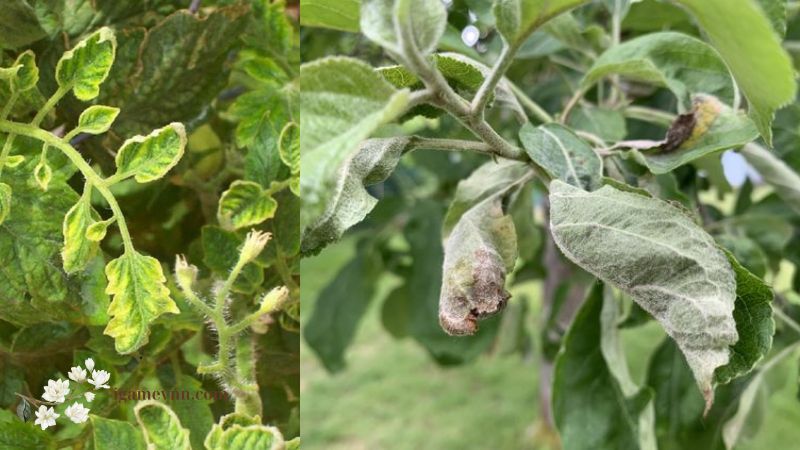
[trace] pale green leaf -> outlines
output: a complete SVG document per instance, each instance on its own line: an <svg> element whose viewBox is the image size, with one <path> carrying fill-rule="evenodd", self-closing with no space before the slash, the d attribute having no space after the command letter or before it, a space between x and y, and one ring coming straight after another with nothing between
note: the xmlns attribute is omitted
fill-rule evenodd
<svg viewBox="0 0 800 450"><path fill-rule="evenodd" d="M771 124L776 110L794 100L797 90L794 71L790 57L782 47L778 38L768 20L754 1L750 0L675 0L683 5L693 14L729 67L749 104L749 114L768 146L772 144Z"/></svg>
<svg viewBox="0 0 800 450"><path fill-rule="evenodd" d="M110 319L104 333L114 338L116 351L123 354L130 353L142 347L148 340L150 324L164 313L180 313L177 307L169 295L169 291L164 284L166 280L162 271L160 263L155 259L135 252L127 252L120 257L108 263L106 267L106 274L108 281L107 293L114 296L108 310Z"/></svg>
<svg viewBox="0 0 800 450"><path fill-rule="evenodd" d="M787 164L772 153L760 146L754 144L744 145L741 151L747 162L755 168L762 177L765 182L774 188L779 197L791 208L800 213L800 176Z"/></svg>
<svg viewBox="0 0 800 450"><path fill-rule="evenodd" d="M352 32L359 32L359 15L361 0L301 0L300 4L301 12L301 26L320 27Z"/></svg>
<svg viewBox="0 0 800 450"><path fill-rule="evenodd" d="M12 89L19 93L35 88L39 79L39 70L36 64L35 56L32 50L28 50L18 56L14 64L20 66L15 76L12 80Z"/></svg>
<svg viewBox="0 0 800 450"><path fill-rule="evenodd" d="M361 7L361 16L360 23L362 31L368 38L391 51L398 53L402 52L404 35L412 38L414 42L408 44L423 54L428 54L434 51L445 30L447 23L447 12L442 2L425 0L363 0Z"/></svg>
<svg viewBox="0 0 800 450"><path fill-rule="evenodd" d="M9 185L4 183L0 183L0 224L2 224L8 216L10 212L11 208L12 200L12 189Z"/></svg>
<svg viewBox="0 0 800 450"><path fill-rule="evenodd" d="M15 168L17 167L25 161L25 157L22 155L10 155L6 158L5 163L5 167L11 168Z"/></svg>
<svg viewBox="0 0 800 450"><path fill-rule="evenodd" d="M301 215L301 230L304 235L306 229L322 219L330 204L331 196L339 180L337 175L342 166L350 159L363 140L370 136L377 127L396 118L405 111L409 98L408 91L397 91L369 66L355 59L338 57L319 60L302 66L300 75L301 129L301 164L303 171L301 178L301 192L303 200Z"/></svg>
<svg viewBox="0 0 800 450"><path fill-rule="evenodd" d="M493 196L502 195L517 184L523 177L531 171L530 165L520 162L502 159L497 162L491 161L484 164L470 174L468 178L460 181L457 187L456 192L445 217L442 232L445 237L449 235L462 216L471 209L488 198Z"/></svg>
<svg viewBox="0 0 800 450"><path fill-rule="evenodd" d="M149 136L136 136L125 141L116 156L117 175L122 177L133 176L140 184L156 180L163 177L169 170L175 166L183 155L187 140L185 129L182 123L173 123L165 127L154 131Z"/></svg>
<svg viewBox="0 0 800 450"><path fill-rule="evenodd" d="M237 180L233 182L220 198L217 214L218 220L223 227L229 229L238 229L257 225L274 216L278 205L276 201L259 184L254 182Z"/></svg>
<svg viewBox="0 0 800 450"><path fill-rule="evenodd" d="M206 438L204 445L207 450L247 450L251 449L276 450L285 450L285 443L282 435L277 428L261 425L259 416L251 417L237 413L222 416L219 424L215 424L211 431Z"/></svg>
<svg viewBox="0 0 800 450"><path fill-rule="evenodd" d="M621 111L612 109L608 109L591 105L582 105L569 115L567 125L574 130L579 130L594 134L602 139L606 142L617 142L625 139L627 132L627 127L625 118Z"/></svg>
<svg viewBox="0 0 800 450"><path fill-rule="evenodd" d="M64 246L61 253L65 272L71 274L83 270L99 251L98 243L86 238L87 230L98 218L91 206L91 187L87 187L81 198L67 213L64 219L63 226Z"/></svg>
<svg viewBox="0 0 800 450"><path fill-rule="evenodd" d="M734 272L726 257L709 235L678 208L664 201L618 190L608 185L590 193L557 180L550 184L551 229L555 242L568 258L584 269L623 291L661 323L665 330L677 343L686 358L708 406L713 403L714 370L730 362L729 347L739 340L733 313L736 294Z"/></svg>
<svg viewBox="0 0 800 450"><path fill-rule="evenodd" d="M72 90L76 98L85 101L93 99L99 95L99 88L108 75L114 60L116 49L116 38L113 31L107 27L103 27L81 41L72 49L66 52L59 61L56 70L56 80L61 88Z"/></svg>
<svg viewBox="0 0 800 450"><path fill-rule="evenodd" d="M53 173L52 169L48 163L46 156L46 152L43 152L41 157L37 165L35 166L33 175L37 183L42 190L47 191L50 183L52 179Z"/></svg>
<svg viewBox="0 0 800 450"><path fill-rule="evenodd" d="M769 20L773 28L780 38L785 37L787 29L787 16L788 10L787 6L788 0L757 0L757 2L761 7L766 16Z"/></svg>
<svg viewBox="0 0 800 450"><path fill-rule="evenodd" d="M279 151L281 159L290 169L292 178L290 188L296 195L300 195L299 187L300 177L300 138L299 127L295 122L290 122L283 129L279 138Z"/></svg>
<svg viewBox="0 0 800 450"><path fill-rule="evenodd" d="M645 164L652 173L659 174L667 173L679 167L708 155L725 150L737 148L757 138L758 132L750 119L744 115L723 104L713 97L698 94L694 99L694 109L689 113L693 116L694 124L690 135L674 149L663 147L671 144L668 139L640 152L634 151L635 158ZM672 127L681 127L679 118Z"/></svg>
<svg viewBox="0 0 800 450"><path fill-rule="evenodd" d="M661 32L642 36L612 47L598 57L584 77L582 84L586 89L603 78L615 73L631 79L665 87L674 93L682 107L688 107L691 94L705 93L715 96L730 105L733 101L734 93L733 80L727 67L716 50L699 39L676 32Z"/></svg>
<svg viewBox="0 0 800 450"><path fill-rule="evenodd" d="M301 446L301 440L300 436L286 442L286 449L284 450L300 450Z"/></svg>
<svg viewBox="0 0 800 450"><path fill-rule="evenodd" d="M115 221L115 217L107 220L94 222L89 225L85 232L85 237L91 241L98 242L102 241L105 237L107 232L107 228Z"/></svg>
<svg viewBox="0 0 800 450"><path fill-rule="evenodd" d="M770 350L775 330L775 323L772 317L772 310L771 303L773 299L772 289L762 280L751 273L740 264L729 251L723 249L734 271L736 278L736 293L735 308L733 313L739 338L735 344L731 346L731 355L729 363L715 370L715 380L721 384L727 383L750 372L753 368Z"/></svg>
<svg viewBox="0 0 800 450"><path fill-rule="evenodd" d="M391 174L409 143L411 138L399 137L383 139L370 139L363 142L352 158L344 163L335 175L336 183L328 194L328 203L323 213L316 221L303 230L301 249L304 253L313 252L339 239L345 231L365 218L378 202L364 187L381 182Z"/></svg>
<svg viewBox="0 0 800 450"><path fill-rule="evenodd" d="M640 430L641 422L640 417L652 399L652 391L645 389L626 393L612 372L600 346L603 339L602 319L603 305L603 285L598 283L591 291L573 321L556 359L553 378L553 416L562 441L563 448L575 450L618 449L633 449L648 448L642 445L640 434L647 430Z"/></svg>
<svg viewBox="0 0 800 450"><path fill-rule="evenodd" d="M90 421L92 428L91 442L94 450L117 450L119 443L125 442L126 449L135 450L145 450L146 446L141 432L131 424L123 421L108 419L90 414Z"/></svg>
<svg viewBox="0 0 800 450"><path fill-rule="evenodd" d="M493 9L498 30L503 37L511 46L520 46L533 31L554 17L575 7L587 2L587 0L495 0Z"/></svg>
<svg viewBox="0 0 800 450"><path fill-rule="evenodd" d="M138 423L142 430L149 450L191 450L188 430L183 428L178 417L169 407L158 401L147 400L139 402L133 409Z"/></svg>
<svg viewBox="0 0 800 450"><path fill-rule="evenodd" d="M603 162L597 153L582 139L569 129L559 124L551 123L535 127L526 123L520 130L520 140L526 152L534 162L540 166L554 179L559 179L573 185L590 190L597 188L602 184Z"/></svg>
<svg viewBox="0 0 800 450"><path fill-rule="evenodd" d="M478 330L477 321L495 314L504 308L511 294L505 289L506 275L512 271L517 257L517 247L516 232L512 218L503 210L502 195L490 197L463 214L445 241L444 250L443 278L439 303L439 320L443 329L450 335L472 335Z"/></svg>
<svg viewBox="0 0 800 450"><path fill-rule="evenodd" d="M79 118L78 126L72 133L86 133L96 135L104 133L109 130L115 120L120 113L120 109L112 107L100 105L93 105L82 112Z"/></svg>

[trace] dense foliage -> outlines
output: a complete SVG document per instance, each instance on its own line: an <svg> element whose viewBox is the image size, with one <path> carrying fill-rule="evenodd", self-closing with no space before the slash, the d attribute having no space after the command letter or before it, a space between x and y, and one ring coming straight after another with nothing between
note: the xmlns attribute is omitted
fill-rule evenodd
<svg viewBox="0 0 800 450"><path fill-rule="evenodd" d="M346 350L373 298L380 297L384 328L394 337L415 339L442 365L463 364L486 352L534 351L541 360L542 407L566 449L675 448L732 448L759 430L765 400L775 387L769 371L796 355L800 342L800 141L792 38L800 32L797 3L780 0L597 0L517 0L475 1L369 0L340 2L301 0L303 64L300 71L302 191L301 253L314 256L346 235L357 241L357 251L316 298L303 332L306 341L330 372L346 368ZM664 340L645 355L648 373L641 380L631 377L621 333L656 323ZM530 280L541 280L543 307L539 316L529 318L524 297L510 297L509 290ZM387 277L395 282L389 295L379 295L377 288ZM536 336L525 336L528 321L535 321Z"/></svg>
<svg viewBox="0 0 800 450"><path fill-rule="evenodd" d="M299 448L299 299L298 252L299 117L296 108L298 51L297 4L287 7L283 1L54 1L12 0L0 8L0 382L0 448Z"/></svg>

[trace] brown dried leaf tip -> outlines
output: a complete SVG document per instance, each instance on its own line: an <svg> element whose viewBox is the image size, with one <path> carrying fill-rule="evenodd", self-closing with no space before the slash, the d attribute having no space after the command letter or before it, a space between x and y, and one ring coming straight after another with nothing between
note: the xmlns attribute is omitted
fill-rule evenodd
<svg viewBox="0 0 800 450"><path fill-rule="evenodd" d="M667 133L664 141L657 147L661 152L665 153L673 151L685 145L689 145L700 136L707 132L714 120L718 115L722 106L718 99L709 95L698 94L693 99L693 107L691 111L687 113L679 115L671 125Z"/></svg>

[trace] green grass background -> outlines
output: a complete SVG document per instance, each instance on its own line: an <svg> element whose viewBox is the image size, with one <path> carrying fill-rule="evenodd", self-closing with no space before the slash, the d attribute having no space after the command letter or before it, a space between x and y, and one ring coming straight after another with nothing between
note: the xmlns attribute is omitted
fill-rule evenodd
<svg viewBox="0 0 800 450"><path fill-rule="evenodd" d="M329 375L304 343L301 349L301 417L303 433L303 448L307 450L337 450L388 449L392 450L449 449L545 450L559 448L539 422L538 379L537 357L503 356L485 356L468 365L452 368L439 367L420 346L410 339L396 340L383 330L380 321L380 303L393 285L393 280L385 278L346 355L348 367L339 374ZM776 390L761 407L760 431L737 447L746 450L800 448L800 403L797 398L798 360L790 359L776 368L770 378L770 385ZM321 255L302 261L302 287L303 323L307 321L318 293L353 254L352 240L345 240L325 250ZM658 324L652 323L624 334L631 373L640 382L646 369L648 354L663 336ZM538 286L529 284L521 287L528 295L538 295ZM530 325L533 330L538 302L534 297Z"/></svg>

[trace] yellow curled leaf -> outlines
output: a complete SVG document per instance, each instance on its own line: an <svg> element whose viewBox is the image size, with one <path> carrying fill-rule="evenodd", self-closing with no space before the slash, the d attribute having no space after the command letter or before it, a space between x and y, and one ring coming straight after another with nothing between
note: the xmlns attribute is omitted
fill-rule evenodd
<svg viewBox="0 0 800 450"><path fill-rule="evenodd" d="M99 87L107 77L114 60L116 49L116 39L112 30L104 26L80 42L71 50L65 52L56 67L56 81L61 88L72 90L76 98L85 101L93 99L99 95Z"/></svg>
<svg viewBox="0 0 800 450"><path fill-rule="evenodd" d="M126 177L132 175L141 184L162 178L169 170L175 166L183 155L187 140L185 129L182 123L171 123L170 125L154 131L149 136L136 136L125 141L116 156L117 176Z"/></svg>
<svg viewBox="0 0 800 450"><path fill-rule="evenodd" d="M224 192L220 200L217 214L220 224L227 229L239 229L259 224L273 217L277 208L277 203L258 183L247 181L234 181L228 190Z"/></svg>
<svg viewBox="0 0 800 450"><path fill-rule="evenodd" d="M161 402L150 400L140 402L135 406L134 411L135 415L149 448L160 449L183 450L191 450L189 435L189 430L183 427L177 415L166 405Z"/></svg>
<svg viewBox="0 0 800 450"><path fill-rule="evenodd" d="M97 217L97 213L93 211L90 202L90 195L91 189L87 189L79 200L67 213L64 219L63 226L64 246L61 253L65 272L71 274L85 269L98 252L99 247L97 243L86 238L86 231Z"/></svg>
<svg viewBox="0 0 800 450"><path fill-rule="evenodd" d="M173 300L169 296L169 291L165 285L166 279L158 260L130 250L122 256L108 263L105 270L108 281L106 292L114 297L108 309L108 313L111 318L103 332L115 339L115 348L118 353L128 354L140 348L148 342L150 324L164 313L178 313L180 312Z"/></svg>
<svg viewBox="0 0 800 450"><path fill-rule="evenodd" d="M115 120L120 113L120 109L112 107L100 105L95 105L88 108L80 115L78 125L74 133L78 132L96 135L104 133L109 130Z"/></svg>

